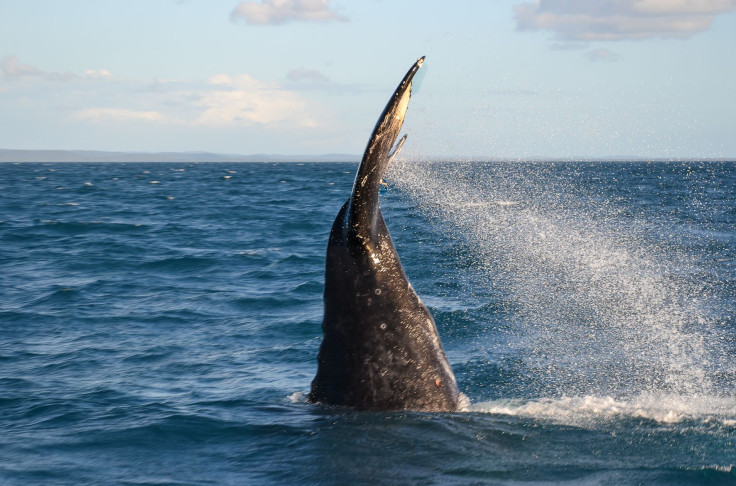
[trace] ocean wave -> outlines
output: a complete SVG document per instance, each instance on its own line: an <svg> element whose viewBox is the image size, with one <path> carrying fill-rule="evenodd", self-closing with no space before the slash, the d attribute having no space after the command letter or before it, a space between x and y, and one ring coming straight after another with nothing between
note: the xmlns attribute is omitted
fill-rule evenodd
<svg viewBox="0 0 736 486"><path fill-rule="evenodd" d="M288 306L293 303L293 300L283 295L275 295L255 295L239 297L239 298L231 300L230 303L235 307L241 309L253 311L267 311L276 310L284 306Z"/></svg>
<svg viewBox="0 0 736 486"><path fill-rule="evenodd" d="M281 265L283 264L292 265L300 265L304 264L311 265L315 262L315 256L311 255L307 256L302 254L296 253L291 253L280 258L274 263ZM321 260L322 255L320 253L319 259Z"/></svg>
<svg viewBox="0 0 736 486"><path fill-rule="evenodd" d="M80 290L75 288L55 285L53 290L47 292L26 305L33 307L40 306L57 305L63 303L71 303L78 299L81 295Z"/></svg>
<svg viewBox="0 0 736 486"><path fill-rule="evenodd" d="M690 421L697 421L708 424L713 423L725 427L733 427L736 423L736 412L733 405L736 397L710 396L690 396L643 394L635 397L618 399L611 397L591 396L551 398L542 398L533 400L513 399L502 399L471 404L466 411L515 416L520 416L551 421L558 424L576 426L591 426L603 421L625 419L643 419L662 424L678 424Z"/></svg>
<svg viewBox="0 0 736 486"><path fill-rule="evenodd" d="M74 235L93 232L125 233L134 232L138 233L147 231L151 228L146 224L142 223L113 222L99 221L64 221L52 219L36 219L33 226L21 228L16 228L16 231L27 232L32 232L35 230L50 230L59 234L70 235Z"/></svg>
<svg viewBox="0 0 736 486"><path fill-rule="evenodd" d="M147 348L138 350L131 353L121 359L122 363L148 364L165 361L176 355L177 352L181 353L184 350L179 346L165 345L156 345Z"/></svg>
<svg viewBox="0 0 736 486"><path fill-rule="evenodd" d="M146 261L138 266L143 269L176 272L181 272L195 270L205 270L220 266L223 261L218 258L204 257L184 255L186 256L181 256L167 257Z"/></svg>
<svg viewBox="0 0 736 486"><path fill-rule="evenodd" d="M138 448L144 442L150 447L163 447L171 445L196 442L223 434L236 437L248 436L251 432L247 424L199 414L166 412L164 406L156 415L147 410L148 419L143 423L124 408L112 411L107 421L99 424L99 428L90 427L88 430L78 433L75 441L66 440L59 443L59 447L88 448L107 447L113 445L117 448L126 447Z"/></svg>
<svg viewBox="0 0 736 486"><path fill-rule="evenodd" d="M322 282L315 280L306 280L296 284L289 292L298 295L302 295L307 296L311 298L316 294L321 295L324 286Z"/></svg>
<svg viewBox="0 0 736 486"><path fill-rule="evenodd" d="M736 465L730 464L726 466L717 465L713 465L703 466L700 470L707 471L711 470L720 473L724 473L731 474L735 472Z"/></svg>

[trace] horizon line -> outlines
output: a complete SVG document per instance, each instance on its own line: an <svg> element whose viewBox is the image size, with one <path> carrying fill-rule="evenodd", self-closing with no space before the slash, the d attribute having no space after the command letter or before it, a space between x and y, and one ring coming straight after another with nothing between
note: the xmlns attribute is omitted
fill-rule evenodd
<svg viewBox="0 0 736 486"><path fill-rule="evenodd" d="M75 149L10 149L0 148L0 163L82 163L149 162L153 163L170 162L201 163L226 162L236 163L255 162L267 163L288 162L359 162L362 155L338 153L310 154L298 154L294 155L272 153L238 154L201 151L118 151ZM620 155L581 156L528 156L506 157L467 155L441 156L424 156L410 157L404 160L435 162L645 162L735 162L736 157L720 157L708 156L698 157L686 156L680 157L664 156Z"/></svg>

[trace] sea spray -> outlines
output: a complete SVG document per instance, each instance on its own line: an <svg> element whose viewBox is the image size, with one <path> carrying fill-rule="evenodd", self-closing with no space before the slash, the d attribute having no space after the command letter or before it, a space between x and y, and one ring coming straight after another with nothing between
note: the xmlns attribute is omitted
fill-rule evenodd
<svg viewBox="0 0 736 486"><path fill-rule="evenodd" d="M556 164L504 163L492 164L403 162L393 165L388 179L401 191L408 195L456 238L462 238L475 255L474 271L484 276L485 283L501 289L515 305L513 333L517 336L516 345L529 386L541 397L597 396L621 398L658 395L689 397L717 394L710 375L716 364L722 365L725 353L718 345L714 320L710 315L706 286L689 276L694 258L676 245L677 237L671 236L666 245L655 237L658 227L625 204L618 204L615 188L608 188L608 194L597 194L580 182L576 170L561 171Z"/></svg>

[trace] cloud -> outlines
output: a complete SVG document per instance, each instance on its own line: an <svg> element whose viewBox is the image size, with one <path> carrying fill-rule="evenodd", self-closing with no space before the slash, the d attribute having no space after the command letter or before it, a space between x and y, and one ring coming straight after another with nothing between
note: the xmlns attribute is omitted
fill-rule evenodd
<svg viewBox="0 0 736 486"><path fill-rule="evenodd" d="M104 69L98 70L88 69L83 72L82 77L89 79L110 79L112 75L110 72Z"/></svg>
<svg viewBox="0 0 736 486"><path fill-rule="evenodd" d="M305 127L313 127L318 126L311 115L307 102L296 93L277 86L259 81L247 75L230 76L226 75L218 75L211 78L209 89L199 94L199 98L195 104L205 109L194 122L195 125L215 127L234 124L287 125Z"/></svg>
<svg viewBox="0 0 736 486"><path fill-rule="evenodd" d="M614 62L619 60L619 56L614 52L608 49L603 48L595 49L584 54L590 61L595 62Z"/></svg>
<svg viewBox="0 0 736 486"><path fill-rule="evenodd" d="M88 69L81 72L64 74L44 70L22 63L13 55L0 60L0 90L7 99L6 93L17 90L27 104L54 110L63 114L65 119L92 125L130 125L189 128L255 127L276 133L283 130L319 127L318 121L331 117L320 104L310 100L301 93L282 84L261 81L248 75L216 75L203 82L146 80L113 77L106 69ZM327 80L319 71L302 69L293 71L290 77L299 88L311 87ZM47 85L61 80L52 87Z"/></svg>
<svg viewBox="0 0 736 486"><path fill-rule="evenodd" d="M263 0L262 2L248 1L239 3L230 15L233 20L242 19L253 25L276 25L294 21L347 21L346 17L340 15L329 8L329 0Z"/></svg>
<svg viewBox="0 0 736 486"><path fill-rule="evenodd" d="M285 89L279 85L262 82L248 75L233 76L220 74L212 77L205 83L194 85L174 82L158 83L156 89L131 90L125 94L106 101L107 107L81 107L72 112L72 119L100 123L135 124L146 122L175 127L200 127L217 128L243 126L256 126L276 130L289 127L308 128L318 126L312 114L316 109L296 92ZM109 107L113 103L118 106Z"/></svg>
<svg viewBox="0 0 736 486"><path fill-rule="evenodd" d="M157 111L139 111L121 108L89 108L75 111L72 116L76 120L89 120L97 122L138 122L142 121L155 122L159 122L164 121L164 117Z"/></svg>
<svg viewBox="0 0 736 486"><path fill-rule="evenodd" d="M90 69L86 70L80 75L69 72L57 72L45 71L19 61L17 57L13 55L8 55L1 60L0 65L0 71L4 78L17 80L24 79L33 79L52 82L67 81L74 79L110 79L112 74L108 71L103 69L99 70Z"/></svg>
<svg viewBox="0 0 736 486"><path fill-rule="evenodd" d="M30 65L21 63L14 54L4 57L0 64L0 68L4 76L13 78L41 76L45 74L44 72Z"/></svg>
<svg viewBox="0 0 736 486"><path fill-rule="evenodd" d="M291 82L296 83L319 84L329 83L329 79L318 70L302 68L291 69L287 74L287 79Z"/></svg>
<svg viewBox="0 0 736 486"><path fill-rule="evenodd" d="M736 0L537 0L532 3L524 3L514 6L517 28L521 30L546 30L554 32L557 40L566 42L585 41L606 41L657 38L687 38L709 29L716 16L736 9Z"/></svg>

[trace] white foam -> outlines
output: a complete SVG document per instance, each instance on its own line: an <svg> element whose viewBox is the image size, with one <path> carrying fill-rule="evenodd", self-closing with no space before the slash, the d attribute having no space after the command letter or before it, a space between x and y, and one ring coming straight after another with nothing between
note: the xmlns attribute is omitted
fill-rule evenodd
<svg viewBox="0 0 736 486"><path fill-rule="evenodd" d="M290 403L296 404L305 403L307 402L307 396L304 392L297 391L288 396L287 399Z"/></svg>
<svg viewBox="0 0 736 486"><path fill-rule="evenodd" d="M736 397L641 394L637 396L624 399L619 398L594 396L547 398L533 400L507 399L471 404L466 411L526 417L545 420L566 425L580 426L593 425L602 421L630 418L651 420L663 424L675 424L690 420L694 420L718 424L728 427L736 426Z"/></svg>

